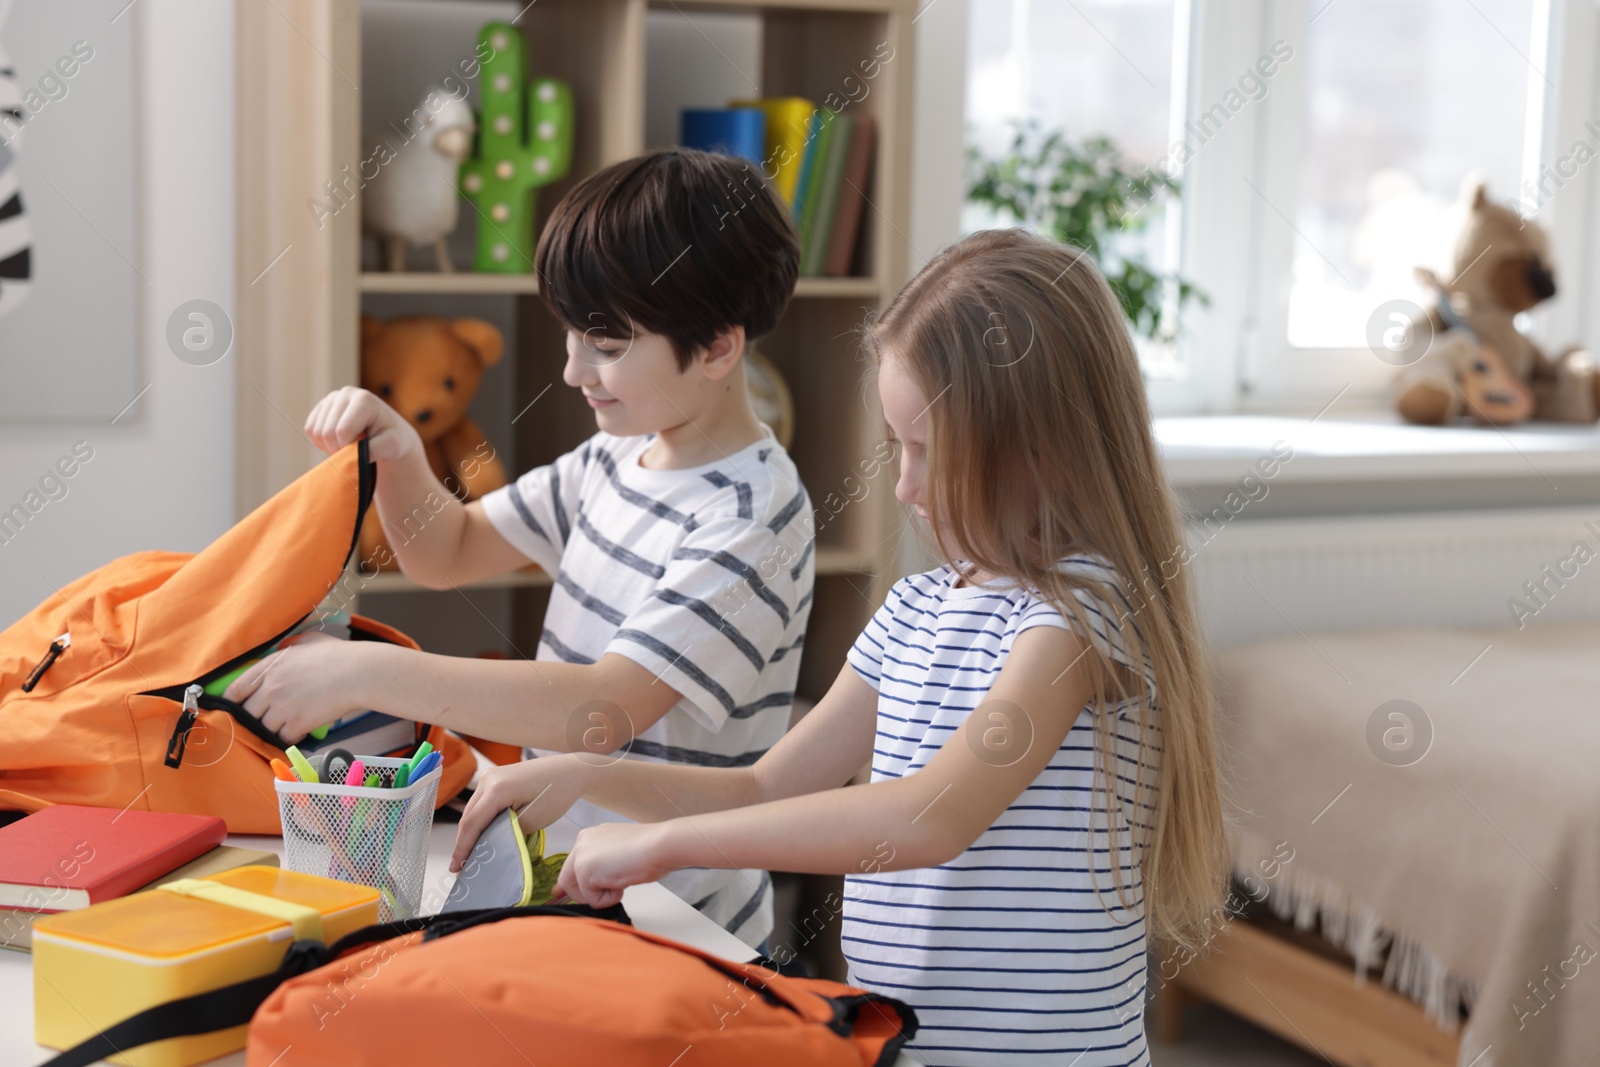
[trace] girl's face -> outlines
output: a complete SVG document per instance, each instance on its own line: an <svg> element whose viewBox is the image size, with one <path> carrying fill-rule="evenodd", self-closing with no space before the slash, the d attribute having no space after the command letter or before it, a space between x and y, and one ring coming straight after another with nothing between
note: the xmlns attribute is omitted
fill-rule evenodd
<svg viewBox="0 0 1600 1067"><path fill-rule="evenodd" d="M926 494L926 456L932 405L912 377L902 369L901 361L886 352L880 362L878 380L881 407L893 438L898 442L899 472L895 487L896 498L902 503L913 507L925 521L929 521Z"/></svg>

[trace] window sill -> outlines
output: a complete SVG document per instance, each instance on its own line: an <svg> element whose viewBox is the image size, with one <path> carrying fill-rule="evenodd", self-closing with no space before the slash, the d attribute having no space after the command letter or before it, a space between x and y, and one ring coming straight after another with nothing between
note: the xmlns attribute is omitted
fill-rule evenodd
<svg viewBox="0 0 1600 1067"><path fill-rule="evenodd" d="M1225 485L1237 482L1281 440L1294 449L1292 459L1280 462L1273 483L1428 480L1521 477L1549 480L1560 474L1600 474L1600 425L1580 426L1537 422L1504 429L1464 426L1422 427L1405 424L1391 411L1377 411L1339 416L1232 414L1155 418L1156 441L1172 483L1177 486Z"/></svg>

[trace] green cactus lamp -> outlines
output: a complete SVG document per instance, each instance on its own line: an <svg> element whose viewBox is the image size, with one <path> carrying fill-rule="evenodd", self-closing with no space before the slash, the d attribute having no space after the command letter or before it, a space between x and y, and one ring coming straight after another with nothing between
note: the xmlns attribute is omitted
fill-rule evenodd
<svg viewBox="0 0 1600 1067"><path fill-rule="evenodd" d="M474 268L478 272L525 273L533 271L535 190L564 178L572 161L573 107L570 87L555 78L528 79L525 42L520 31L508 23L491 21L481 29L479 53L491 55L481 66L479 129L474 154L461 164L460 189L477 206L479 223Z"/></svg>

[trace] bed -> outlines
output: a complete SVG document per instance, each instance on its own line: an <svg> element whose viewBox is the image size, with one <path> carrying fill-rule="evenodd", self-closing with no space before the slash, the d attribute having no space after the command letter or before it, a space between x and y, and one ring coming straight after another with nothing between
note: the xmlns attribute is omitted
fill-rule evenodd
<svg viewBox="0 0 1600 1067"><path fill-rule="evenodd" d="M1229 648L1218 656L1223 740L1233 822L1229 840L1244 914L1219 923L1204 954L1152 974L1152 985L1167 985L1156 1009L1156 1024L1170 1033L1185 996L1213 1000L1340 1064L1576 1067L1600 1062L1600 805L1600 624L1550 623L1520 629L1412 629L1291 636Z"/></svg>

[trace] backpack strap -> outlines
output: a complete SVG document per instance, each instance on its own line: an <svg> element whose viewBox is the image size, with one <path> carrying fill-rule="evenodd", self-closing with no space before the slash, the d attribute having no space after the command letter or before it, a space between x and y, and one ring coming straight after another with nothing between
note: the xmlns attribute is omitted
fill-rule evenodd
<svg viewBox="0 0 1600 1067"><path fill-rule="evenodd" d="M152 1007L115 1024L45 1062L41 1067L84 1067L154 1041L220 1031L248 1023L257 1007L285 980L324 965L327 946L315 941L299 941L292 943L278 971L235 984Z"/></svg>
<svg viewBox="0 0 1600 1067"><path fill-rule="evenodd" d="M329 946L318 940L295 940L276 971L230 985L151 1007L100 1031L94 1036L44 1062L38 1067L84 1067L154 1041L214 1032L248 1024L259 1007L283 981L319 968L362 946L422 931L427 941L482 924L515 917L543 915L596 918L632 925L620 903L602 911L579 905L546 905L474 910L412 918L368 926L344 936Z"/></svg>

